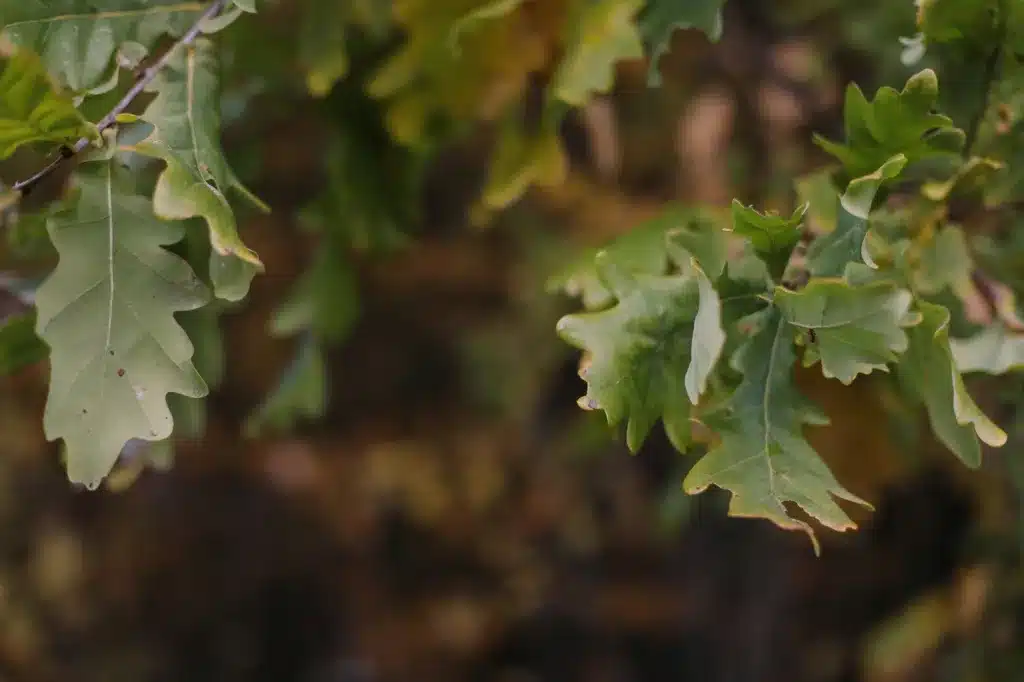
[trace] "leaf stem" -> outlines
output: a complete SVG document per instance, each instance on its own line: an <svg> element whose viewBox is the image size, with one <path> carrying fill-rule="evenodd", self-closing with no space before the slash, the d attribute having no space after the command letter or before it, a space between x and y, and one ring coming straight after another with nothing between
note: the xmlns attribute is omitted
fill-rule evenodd
<svg viewBox="0 0 1024 682"><path fill-rule="evenodd" d="M151 65L142 72L132 87L122 98L96 125L97 132L101 133L115 124L118 118L145 89L172 58L175 51L194 42L201 32L204 23L224 10L230 0L213 0L194 24ZM83 151L90 143L92 138L82 137L72 147L64 146L56 156L42 169L30 177L15 184L13 189L25 197L40 182L55 171L64 161Z"/></svg>

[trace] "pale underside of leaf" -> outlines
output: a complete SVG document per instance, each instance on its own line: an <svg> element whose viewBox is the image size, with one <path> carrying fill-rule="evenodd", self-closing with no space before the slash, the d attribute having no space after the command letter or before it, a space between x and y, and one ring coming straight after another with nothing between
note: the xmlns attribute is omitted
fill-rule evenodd
<svg viewBox="0 0 1024 682"><path fill-rule="evenodd" d="M206 303L205 288L185 262L162 247L181 238L182 226L153 218L148 201L127 191L123 180L115 181L115 169L111 161L88 164L78 177L77 195L69 208L51 219L48 228L61 261L37 293L37 332L51 346L51 384L43 423L48 440L63 439L67 450L67 469L70 480L94 488L112 468L124 444L132 439L159 440L169 437L173 424L166 397L169 392L201 398L207 387L191 362L194 347L174 318L174 312L195 309Z"/></svg>

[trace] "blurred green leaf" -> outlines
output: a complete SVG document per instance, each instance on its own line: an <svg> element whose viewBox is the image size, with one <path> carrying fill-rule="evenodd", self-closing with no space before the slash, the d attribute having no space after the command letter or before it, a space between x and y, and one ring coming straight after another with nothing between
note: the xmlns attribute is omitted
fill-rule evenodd
<svg viewBox="0 0 1024 682"><path fill-rule="evenodd" d="M247 437L254 438L269 432L276 433L286 431L303 419L315 419L324 415L327 399L326 366L322 348L311 335L305 335L296 355L279 384L254 413L247 418L243 428Z"/></svg>
<svg viewBox="0 0 1024 682"><path fill-rule="evenodd" d="M10 375L28 366L41 361L47 357L50 348L35 334L36 314L32 312L28 313L11 315L0 321L0 376Z"/></svg>
<svg viewBox="0 0 1024 682"><path fill-rule="evenodd" d="M968 339L950 339L950 347L957 368L961 373L977 372L998 375L1024 368L1024 335L1019 331L1010 330L1005 324L997 323L989 326Z"/></svg>
<svg viewBox="0 0 1024 682"><path fill-rule="evenodd" d="M96 130L77 110L70 99L58 91L39 58L29 51L0 43L0 159L8 158L22 145L37 142L48 142L72 146L81 138L97 138Z"/></svg>
<svg viewBox="0 0 1024 682"><path fill-rule="evenodd" d="M573 23L575 34L566 47L562 60L553 77L551 90L555 97L571 106L582 106L596 93L608 93L613 84L616 64L619 60L640 59L644 56L642 40L636 24L636 18L643 4L643 0L596 0L582 4L582 13Z"/></svg>
<svg viewBox="0 0 1024 682"><path fill-rule="evenodd" d="M659 63L661 57L670 49L671 39L675 30L693 28L704 32L711 41L718 41L722 32L722 10L725 0L649 0L640 18L640 28L650 53L650 62L648 74L648 85L658 87L661 83Z"/></svg>

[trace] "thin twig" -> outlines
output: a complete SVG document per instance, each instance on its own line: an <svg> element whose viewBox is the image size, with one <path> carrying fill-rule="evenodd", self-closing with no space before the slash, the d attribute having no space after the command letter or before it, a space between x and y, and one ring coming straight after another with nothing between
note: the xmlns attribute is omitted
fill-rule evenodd
<svg viewBox="0 0 1024 682"><path fill-rule="evenodd" d="M96 125L97 132L101 133L115 124L118 118L145 89L173 57L175 51L194 42L201 32L203 23L212 18L224 10L229 0L214 0L188 31L165 51L162 56L146 69L142 73L132 87L113 108ZM73 157L85 149L93 139L84 136L76 142L73 147L63 146L56 157L51 160L46 166L32 176L15 184L13 189L25 196L40 182L56 170L64 161Z"/></svg>

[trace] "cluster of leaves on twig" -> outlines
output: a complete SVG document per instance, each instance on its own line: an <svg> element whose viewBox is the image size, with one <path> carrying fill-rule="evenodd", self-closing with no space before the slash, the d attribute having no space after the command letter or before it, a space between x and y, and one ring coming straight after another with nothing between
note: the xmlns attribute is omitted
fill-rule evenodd
<svg viewBox="0 0 1024 682"><path fill-rule="evenodd" d="M585 311L560 320L558 334L585 353L580 373L588 385L580 406L605 412L610 425L624 424L627 446L637 451L659 419L676 449L688 452L698 440L711 443L684 481L689 494L715 485L732 493L731 511L816 535L791 504L833 530L855 526L837 500L868 504L844 488L805 439L804 427L828 422L793 382L797 361L847 385L871 372L890 372L923 408L938 439L970 467L980 464L982 445L1000 446L1007 438L968 395L962 372L1003 373L1024 364L1024 343L1013 297L1024 283L1008 263L1019 251L1010 231L968 235L976 221L1012 223L1024 191L1024 100L1018 102L1024 54L1024 9L1020 0L923 0L918 3L919 36L908 39L903 61L930 60L901 90L883 86L870 98L855 84L846 89L843 140L814 139L835 162L811 178L815 196L785 217L733 202L731 212L675 207L553 279L553 286L581 298ZM0 157L27 145L57 148L49 164L3 193L4 214L63 165L73 163L72 182L58 201L20 219L43 222L60 262L30 298L35 310L0 324L5 368L40 359L30 328L44 341L52 373L44 423L48 439L63 441L70 480L96 487L131 449L203 427L198 402L223 373L216 317L224 305L244 299L263 263L239 236L235 212L240 205L269 210L241 181L221 149L221 43L258 8L254 0L62 0L47 3L0 0ZM358 60L363 116L370 126L335 129L328 146L327 189L306 208L302 222L323 238L315 260L272 322L272 333L303 338L294 366L246 425L250 432L322 413L325 404L324 347L344 338L355 316L355 287L347 251L388 249L405 243L404 199L387 194L414 185L411 169L442 142L485 123L497 131L490 167L475 208L478 219L510 206L530 187L559 184L568 170L559 129L567 112L612 88L618 62L648 58L650 85L659 85L659 61L677 27L695 28L718 40L724 0L393 0L303 0L293 42L260 48L303 70L306 94L316 100L350 84ZM118 101L95 122L86 114L89 104L116 92ZM983 301L985 319L960 319L975 300ZM975 334L957 338L950 331L973 323ZM965 80L964 63L982 69ZM831 225L809 217L834 214Z"/></svg>
<svg viewBox="0 0 1024 682"><path fill-rule="evenodd" d="M926 68L910 78L901 92L884 86L870 100L855 83L847 88L844 106L844 140L814 139L837 162L811 179L819 212L836 216L832 225L805 225L809 202L788 217L761 213L734 200L731 216L690 212L657 221L600 252L592 263L572 268L552 283L582 298L589 311L565 317L558 327L564 339L586 352L580 375L589 385L581 406L604 411L610 424L626 423L626 442L635 452L660 417L673 444L683 452L693 448L697 429L712 442L684 480L685 491L695 494L713 485L731 492L731 515L766 518L782 527L806 531L818 543L806 517L794 515L790 503L831 529L844 530L855 526L836 498L867 505L842 486L804 438L804 425L827 425L828 419L796 388L793 369L797 361L845 384L875 371L892 372L906 395L923 406L936 437L969 467L980 465L982 445L1001 447L1008 437L969 396L962 373L1003 373L1024 365L1024 340L1012 291L985 271L964 229L988 216L1012 225L1019 161L1008 154L1021 130L1010 84L1021 76L1024 3L927 0L918 4L922 50L982 50L985 86L964 131L940 111L936 71ZM976 335L951 339L951 325L978 299L983 305Z"/></svg>

